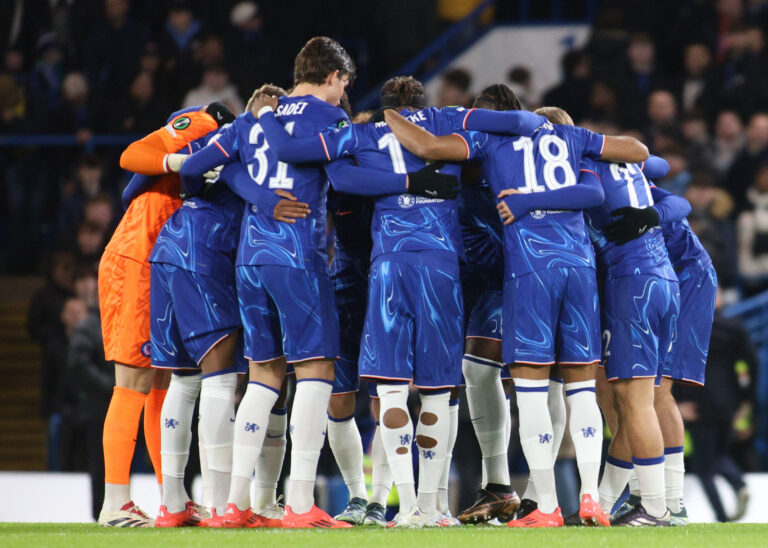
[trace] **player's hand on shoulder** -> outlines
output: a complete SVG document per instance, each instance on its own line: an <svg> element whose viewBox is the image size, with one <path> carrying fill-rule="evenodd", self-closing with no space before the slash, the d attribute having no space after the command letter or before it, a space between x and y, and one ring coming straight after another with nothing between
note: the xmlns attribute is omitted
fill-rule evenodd
<svg viewBox="0 0 768 548"><path fill-rule="evenodd" d="M515 217L511 211L507 203L502 199L497 205L497 209L499 213L504 225L510 225L515 221Z"/></svg>
<svg viewBox="0 0 768 548"><path fill-rule="evenodd" d="M301 202L291 193L285 190L276 190L275 193L282 198L276 205L273 212L273 216L275 220L287 223L295 224L297 219L302 219L307 217L311 212L308 204Z"/></svg>
<svg viewBox="0 0 768 548"><path fill-rule="evenodd" d="M417 171L408 173L407 193L435 199L455 199L458 195L460 182L456 176L439 173L439 169L443 167L444 163L433 163L428 165Z"/></svg>
<svg viewBox="0 0 768 548"><path fill-rule="evenodd" d="M613 217L622 216L621 218L606 226L603 231L606 239L619 245L623 245L641 236L654 227L659 226L659 216L657 211L652 206L644 208L624 207L611 212Z"/></svg>
<svg viewBox="0 0 768 548"><path fill-rule="evenodd" d="M256 89L249 100L246 107L253 115L257 117L259 112L263 107L268 106L274 111L277 107L278 103L278 98L265 93L261 93Z"/></svg>

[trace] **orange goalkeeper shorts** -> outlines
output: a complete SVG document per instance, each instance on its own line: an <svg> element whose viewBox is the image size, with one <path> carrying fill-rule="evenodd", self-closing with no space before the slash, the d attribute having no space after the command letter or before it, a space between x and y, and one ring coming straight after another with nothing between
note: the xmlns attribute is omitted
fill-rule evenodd
<svg viewBox="0 0 768 548"><path fill-rule="evenodd" d="M147 368L151 366L150 355L150 285L151 271L149 262L141 262L106 251L103 255L99 264L98 285L103 340L106 360L133 366Z"/></svg>

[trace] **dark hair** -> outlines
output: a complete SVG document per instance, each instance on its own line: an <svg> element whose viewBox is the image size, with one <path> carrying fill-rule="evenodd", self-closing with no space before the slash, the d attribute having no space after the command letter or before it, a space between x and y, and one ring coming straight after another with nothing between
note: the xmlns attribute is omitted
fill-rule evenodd
<svg viewBox="0 0 768 548"><path fill-rule="evenodd" d="M98 156L91 154L87 154L80 157L78 161L77 167L100 168L104 168L101 160Z"/></svg>
<svg viewBox="0 0 768 548"><path fill-rule="evenodd" d="M352 107L347 94L346 90L342 95L338 106L346 113L348 117L352 118Z"/></svg>
<svg viewBox="0 0 768 548"><path fill-rule="evenodd" d="M306 83L322 85L330 74L338 70L341 75L348 75L351 82L354 78L356 71L356 67L350 56L340 44L329 37L319 36L311 39L305 44L296 57L294 65L294 85Z"/></svg>
<svg viewBox="0 0 768 548"><path fill-rule="evenodd" d="M460 89L465 92L469 91L472 79L470 73L464 69L460 68L457 68L446 71L442 76L444 82L452 85Z"/></svg>
<svg viewBox="0 0 768 548"><path fill-rule="evenodd" d="M521 102L514 92L505 84L494 84L483 89L479 95L474 100L472 106L475 108L483 108L500 111L515 110L522 110Z"/></svg>
<svg viewBox="0 0 768 548"><path fill-rule="evenodd" d="M530 83L531 76L531 72L527 67L521 66L513 66L508 72L507 78L512 82L523 85L526 85Z"/></svg>
<svg viewBox="0 0 768 548"><path fill-rule="evenodd" d="M570 50L561 57L561 67L566 76L570 78L578 65L583 62L586 56L584 52L580 50Z"/></svg>
<svg viewBox="0 0 768 548"><path fill-rule="evenodd" d="M382 106L388 106L397 107L406 106L418 108L426 108L426 97L422 83L412 76L397 76L385 82L381 89L380 96Z"/></svg>

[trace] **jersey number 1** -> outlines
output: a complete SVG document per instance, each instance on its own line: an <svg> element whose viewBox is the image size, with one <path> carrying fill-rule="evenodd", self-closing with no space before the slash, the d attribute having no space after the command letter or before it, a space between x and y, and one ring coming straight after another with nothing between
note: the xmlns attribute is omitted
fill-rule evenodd
<svg viewBox="0 0 768 548"><path fill-rule="evenodd" d="M266 138L264 138L262 145L254 149L254 156L258 165L258 171L254 174L254 165L249 163L248 170L251 177L257 184L262 185L264 182L268 172L269 161L265 152L270 148ZM278 162L275 175L269 178L269 189L292 189L294 180L287 173L288 165L283 162ZM256 145L259 135L263 134L263 130L257 122L252 128L249 135L249 141L252 145ZM287 133L292 135L295 122L291 121L284 126Z"/></svg>

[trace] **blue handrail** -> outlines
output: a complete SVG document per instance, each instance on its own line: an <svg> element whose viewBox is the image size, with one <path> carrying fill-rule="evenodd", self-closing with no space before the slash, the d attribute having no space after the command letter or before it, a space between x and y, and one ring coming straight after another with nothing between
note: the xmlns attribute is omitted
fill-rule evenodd
<svg viewBox="0 0 768 548"><path fill-rule="evenodd" d="M379 97L379 91L384 82L392 77L400 75L410 75L416 73L421 65L446 48L455 37L459 35L480 18L484 14L485 10L496 4L498 0L486 0L460 21L450 27L433 42L414 57L377 85L361 99L356 104L357 110L364 110L372 107L377 101Z"/></svg>

